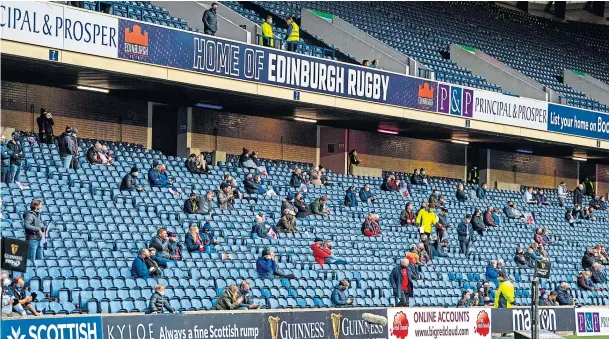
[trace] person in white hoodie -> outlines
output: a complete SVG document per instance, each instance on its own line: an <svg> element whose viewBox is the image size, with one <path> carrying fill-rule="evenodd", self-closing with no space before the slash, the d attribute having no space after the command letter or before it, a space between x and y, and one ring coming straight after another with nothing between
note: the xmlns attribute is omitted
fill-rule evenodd
<svg viewBox="0 0 609 339"><path fill-rule="evenodd" d="M566 184L563 180L557 188L559 204L561 207L565 207L565 198L566 198L568 193Z"/></svg>
<svg viewBox="0 0 609 339"><path fill-rule="evenodd" d="M523 197L523 199L525 203L530 204L537 204L537 201L534 199L533 194L533 189L534 188L530 187L524 192Z"/></svg>

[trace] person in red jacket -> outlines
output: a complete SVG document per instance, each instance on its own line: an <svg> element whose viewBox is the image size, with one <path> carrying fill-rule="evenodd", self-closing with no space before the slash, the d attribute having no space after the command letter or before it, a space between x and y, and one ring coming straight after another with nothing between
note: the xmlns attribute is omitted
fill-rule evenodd
<svg viewBox="0 0 609 339"><path fill-rule="evenodd" d="M328 264L347 264L346 260L337 257L332 254L331 245L329 240L324 241L322 238L316 237L315 242L311 245L312 253L313 251L313 256L317 263L321 265Z"/></svg>
<svg viewBox="0 0 609 339"><path fill-rule="evenodd" d="M369 214L365 221L363 222L361 230L363 234L364 235L368 237L380 236L381 234L381 228L380 230L379 220L380 220L379 216L373 213L369 213Z"/></svg>

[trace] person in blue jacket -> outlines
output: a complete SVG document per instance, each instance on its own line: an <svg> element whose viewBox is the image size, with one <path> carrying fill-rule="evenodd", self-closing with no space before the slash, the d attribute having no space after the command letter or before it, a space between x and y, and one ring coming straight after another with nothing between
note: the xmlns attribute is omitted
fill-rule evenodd
<svg viewBox="0 0 609 339"><path fill-rule="evenodd" d="M482 185L478 186L476 190L476 194L477 198L481 200L485 199L487 190L487 185L486 183L482 183Z"/></svg>
<svg viewBox="0 0 609 339"><path fill-rule="evenodd" d="M153 167L149 170L148 175L148 179L152 187L172 188L173 182L174 184L174 179L169 179L167 172L161 170L163 164L158 160L153 160Z"/></svg>
<svg viewBox="0 0 609 339"><path fill-rule="evenodd" d="M366 183L360 190L359 195L361 201L365 203L371 203L375 202L375 197L374 193L370 190L370 184Z"/></svg>
<svg viewBox="0 0 609 339"><path fill-rule="evenodd" d="M358 206L358 202L356 196L355 190L355 186L351 186L347 189L344 201L345 206L350 207L354 207Z"/></svg>
<svg viewBox="0 0 609 339"><path fill-rule="evenodd" d="M205 253L210 253L215 252L215 244L216 246L218 244L218 240L214 238L214 231L209 221L207 221L203 226L201 229L200 237L201 237L202 244L204 245L204 249Z"/></svg>
<svg viewBox="0 0 609 339"><path fill-rule="evenodd" d="M261 257L259 257L256 263L256 270L260 279L273 279L277 270L275 259L275 254L268 249L263 249Z"/></svg>
<svg viewBox="0 0 609 339"><path fill-rule="evenodd" d="M495 288L499 287L498 275L499 271L497 268L497 261L495 260L491 260L486 268L486 279L491 282L495 284Z"/></svg>
<svg viewBox="0 0 609 339"><path fill-rule="evenodd" d="M354 303L354 298L349 298L347 290L349 286L349 282L346 280L341 280L339 284L333 291L331 295L331 299L333 306L338 307L343 307L351 305Z"/></svg>
<svg viewBox="0 0 609 339"><path fill-rule="evenodd" d="M473 229L471 223L470 224L471 219L471 215L466 215L463 221L458 225L457 229L459 245L460 253L467 256L469 251L471 241L473 237Z"/></svg>
<svg viewBox="0 0 609 339"><path fill-rule="evenodd" d="M151 274L157 269L154 267L147 268L146 260L150 258L150 254L148 249L144 248L139 251L138 256L134 260L131 269L131 273L132 277L139 278L147 278L151 276Z"/></svg>

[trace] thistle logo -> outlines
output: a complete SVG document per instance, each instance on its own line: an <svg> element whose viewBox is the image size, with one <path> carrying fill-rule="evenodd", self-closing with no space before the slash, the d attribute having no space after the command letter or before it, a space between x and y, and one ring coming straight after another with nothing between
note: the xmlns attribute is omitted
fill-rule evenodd
<svg viewBox="0 0 609 339"><path fill-rule="evenodd" d="M434 103L434 88L430 86L429 82L424 82L424 83L418 86L418 103L421 107L429 109L429 108L433 107Z"/></svg>
<svg viewBox="0 0 609 339"><path fill-rule="evenodd" d="M489 335L490 331L490 319L488 313L485 311L481 311L478 315L476 321L476 327L474 328L475 332L482 336L486 336Z"/></svg>
<svg viewBox="0 0 609 339"><path fill-rule="evenodd" d="M124 52L137 58L144 58L148 57L149 53L149 32L143 32L141 26L134 24L131 28L127 27L125 28L124 37L125 42L124 45Z"/></svg>
<svg viewBox="0 0 609 339"><path fill-rule="evenodd" d="M8 334L7 339L24 339L25 337L25 335L21 335L21 329L19 326L16 331L15 328L11 327L11 335L9 335Z"/></svg>
<svg viewBox="0 0 609 339"><path fill-rule="evenodd" d="M396 313L393 320L393 325L391 330L391 334L396 337L400 339L405 339L408 335L409 326L409 322L406 313L399 311L401 312Z"/></svg>

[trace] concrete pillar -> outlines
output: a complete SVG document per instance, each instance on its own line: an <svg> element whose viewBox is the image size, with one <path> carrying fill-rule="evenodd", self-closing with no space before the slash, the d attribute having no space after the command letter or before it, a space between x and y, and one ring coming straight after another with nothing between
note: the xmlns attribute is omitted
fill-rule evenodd
<svg viewBox="0 0 609 339"><path fill-rule="evenodd" d="M192 129L192 107L179 107L177 111L177 136L176 134L177 142L177 148L176 153L178 157L188 157L190 153L190 133Z"/></svg>
<svg viewBox="0 0 609 339"><path fill-rule="evenodd" d="M152 145L153 131L152 133L153 109L155 103L152 102L148 102L147 115L147 123L146 128L147 126L147 132L146 143L144 146L148 149L152 149Z"/></svg>

